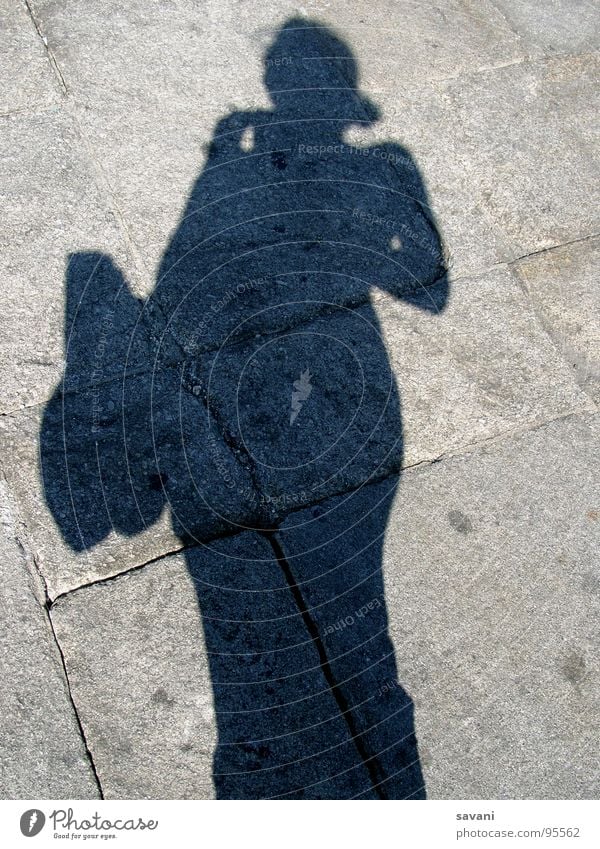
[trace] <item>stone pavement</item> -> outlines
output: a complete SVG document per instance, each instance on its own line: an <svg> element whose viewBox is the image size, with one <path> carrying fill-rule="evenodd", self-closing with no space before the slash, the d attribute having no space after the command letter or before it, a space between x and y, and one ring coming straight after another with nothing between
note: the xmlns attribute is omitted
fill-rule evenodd
<svg viewBox="0 0 600 849"><path fill-rule="evenodd" d="M479 3L343 2L190 2L4 0L2 46L3 232L0 360L5 388L0 413L3 635L1 793L4 798L590 798L598 796L599 453L600 345L597 133L599 8L594 1L483 0Z"/></svg>

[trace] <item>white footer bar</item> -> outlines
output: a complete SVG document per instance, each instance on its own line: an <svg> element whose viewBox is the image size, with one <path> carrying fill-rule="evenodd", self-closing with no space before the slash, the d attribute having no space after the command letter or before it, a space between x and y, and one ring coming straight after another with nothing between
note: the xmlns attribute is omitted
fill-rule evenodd
<svg viewBox="0 0 600 849"><path fill-rule="evenodd" d="M263 849L364 849L375 847L472 847L547 847L583 849L600 847L600 803L593 801L394 801L381 804L343 801L307 801L302 804L292 801L165 801L135 800L103 801L67 801L28 800L24 801L0 801L0 842L2 846L61 846L72 845L130 847L225 847L259 846Z"/></svg>

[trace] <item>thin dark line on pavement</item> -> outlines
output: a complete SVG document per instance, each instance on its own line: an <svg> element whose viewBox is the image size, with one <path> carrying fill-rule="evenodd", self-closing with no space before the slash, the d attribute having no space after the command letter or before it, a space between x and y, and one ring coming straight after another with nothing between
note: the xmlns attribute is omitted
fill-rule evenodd
<svg viewBox="0 0 600 849"><path fill-rule="evenodd" d="M67 693L79 732L87 761L98 789L100 799L105 799L104 793L102 785L83 725L72 691L65 657L55 629L49 609L46 610L47 617L60 659L64 676Z"/></svg>
<svg viewBox="0 0 600 849"><path fill-rule="evenodd" d="M24 0L24 4L37 34L42 43L46 56L53 71L62 89L64 94L68 94L69 92L65 79L59 67L55 57L49 45L48 41L44 35L40 24L29 1L30 0Z"/></svg>
<svg viewBox="0 0 600 849"><path fill-rule="evenodd" d="M359 755L367 770L375 793L381 799L388 799L382 784L385 779L380 773L379 766L376 761L370 754L363 738L357 727L349 705L339 686L332 669L316 623L310 613L300 588L294 578L292 571L281 546L274 533L265 531L261 533L268 540L272 547L276 558L290 589L295 602L301 614L304 623L319 655L320 664L323 674L350 733Z"/></svg>

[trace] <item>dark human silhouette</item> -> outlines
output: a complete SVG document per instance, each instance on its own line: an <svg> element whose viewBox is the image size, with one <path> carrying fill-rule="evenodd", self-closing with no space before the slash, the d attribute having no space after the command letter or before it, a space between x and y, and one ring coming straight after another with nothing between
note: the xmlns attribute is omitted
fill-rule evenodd
<svg viewBox="0 0 600 849"><path fill-rule="evenodd" d="M402 425L399 395L371 297L377 288L432 314L444 309L448 288L443 250L419 172L409 152L396 143L354 147L346 141L348 129L375 125L378 109L358 90L356 63L348 47L326 26L295 18L280 28L265 57L265 83L274 108L226 115L217 125L181 219L164 252L153 293L145 303L134 297L112 259L97 253L74 253L67 266L65 374L46 410L40 436L42 474L47 502L68 544L77 551L91 550L113 531L129 537L151 526L167 506L196 586L210 668L218 732L213 781L219 798L425 798L410 697L402 688L388 628L381 560L385 530L402 463Z"/></svg>

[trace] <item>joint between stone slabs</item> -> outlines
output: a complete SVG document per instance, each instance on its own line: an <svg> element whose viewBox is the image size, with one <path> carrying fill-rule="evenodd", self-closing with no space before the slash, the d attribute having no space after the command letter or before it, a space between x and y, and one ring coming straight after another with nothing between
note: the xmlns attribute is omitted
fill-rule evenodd
<svg viewBox="0 0 600 849"><path fill-rule="evenodd" d="M123 212L118 204L114 190L103 166L96 156L87 135L83 129L74 110L69 108L68 113L86 149L90 161L96 173L96 184L101 196L105 191L118 222L119 227L122 233L137 271L141 273L146 279L149 275L149 270L145 263L141 253L131 233Z"/></svg>
<svg viewBox="0 0 600 849"><path fill-rule="evenodd" d="M480 277L503 268L507 268L511 271L514 271L513 266L518 266L519 263L536 256L555 251L574 245L581 244L600 237L600 232L595 232L563 242L562 241L548 247L532 251L509 259L505 259L471 270L466 270L459 274L453 274L451 262L448 268L448 273L453 283ZM521 283L520 277L516 282ZM433 282L438 282L440 278Z"/></svg>
<svg viewBox="0 0 600 849"><path fill-rule="evenodd" d="M49 598L48 605L48 610L51 612L56 605L61 603L74 593L93 587L106 584L110 584L122 578L137 572L163 559L183 552L193 548L200 547L200 543L193 545L183 546L166 551L144 562L107 577L98 578L82 584L74 586L57 594L54 598Z"/></svg>
<svg viewBox="0 0 600 849"><path fill-rule="evenodd" d="M139 571L169 557L197 549L202 549L214 542L234 537L249 532L261 532L260 528L245 528L228 530L208 536L204 539L190 542L169 550L164 551L144 562L130 567L107 577L100 577L82 584L74 586L59 593L48 601L49 610L53 609L55 605L64 602L69 596L82 590L101 585L110 584Z"/></svg>
<svg viewBox="0 0 600 849"><path fill-rule="evenodd" d="M32 114L61 109L61 104L54 101L39 101L39 102L31 104L18 108L9 110L5 112L0 112L0 119L7 119L14 116Z"/></svg>
<svg viewBox="0 0 600 849"><path fill-rule="evenodd" d="M513 438L542 429L558 421L597 415L597 408L591 402L588 409L569 411L563 414L541 421L534 422L443 452L436 456L386 471L379 475L373 475L358 485L350 488L344 488L300 506L291 507L276 515L262 516L262 524L241 529L232 528L207 536L203 539L197 539L164 551L148 560L107 577L103 577L69 588L52 597L42 570L34 552L29 545L29 541L24 541L15 535L18 543L35 570L39 578L44 591L45 599L39 601L49 612L56 603L62 601L72 593L88 587L115 581L167 557L207 545L217 540L233 537L248 531L271 534L276 533L281 525L290 514L311 508L332 498L349 495L365 487L375 485L396 475L408 473L459 457L471 454L480 449L492 448ZM257 489L258 495L262 491Z"/></svg>
<svg viewBox="0 0 600 849"><path fill-rule="evenodd" d="M533 257L574 245L581 244L600 237L600 232L594 232L583 236L579 236L564 242L560 242L554 245L529 252L502 263L497 264L511 266Z"/></svg>
<svg viewBox="0 0 600 849"><path fill-rule="evenodd" d="M556 422L573 418L581 418L587 415L596 415L598 411L593 401L587 409L574 410L540 421L536 421L460 446L455 449L443 452L436 456L388 470L380 475L374 475L355 487L338 490L301 506L297 506L281 512L277 517L277 521L271 532L276 533L280 526L290 514L314 507L332 499L355 493L364 487L373 486L398 475L402 475L433 466L444 461L472 454L478 450L501 445L514 437L518 437L544 428Z"/></svg>
<svg viewBox="0 0 600 849"><path fill-rule="evenodd" d="M296 320L288 320L264 332L264 336L273 336L284 333L292 329L299 328L316 320L333 314L338 310L346 309L351 310L358 309L369 302L369 294L349 298L346 302L326 304L307 317L303 317ZM255 331L249 331L238 336L228 342L216 341L198 349L198 355L212 354L222 349L229 350L243 346L256 337Z"/></svg>
<svg viewBox="0 0 600 849"><path fill-rule="evenodd" d="M67 696L73 712L87 761L95 781L100 798L104 798L101 782L95 766L72 692L63 652L55 630L50 613L52 602L49 595L47 582L40 568L35 554L17 532L16 523L13 532L15 541L22 553L25 563L25 568L33 571L38 580L37 584L43 589L44 599L39 597L34 576L32 591L40 606L41 615L45 619L59 658ZM11 510L16 518L18 517L18 510L11 492L9 484L2 469L1 473Z"/></svg>
<svg viewBox="0 0 600 849"><path fill-rule="evenodd" d="M265 331L262 335L267 336L275 336L293 329L301 328L317 320L333 316L339 311L355 311L370 303L378 291L376 285L373 292L348 298L344 301L325 303L308 316L301 317L296 320L291 319ZM245 345L257 336L252 330L225 343L216 341L196 350L198 355L210 355L222 349L228 351ZM407 283L402 291L407 294L415 294L434 287L450 274L451 269L447 268L442 271L433 279L427 282ZM476 276L497 267L505 266L506 261L487 268L452 278L454 280ZM190 358L184 351L182 358L182 362Z"/></svg>
<svg viewBox="0 0 600 849"><path fill-rule="evenodd" d="M41 608L48 611L50 602L50 596L48 590L48 586L45 577L40 569L34 550L30 546L26 533L23 537L18 531L18 526L27 527L20 517L20 513L18 503L12 492L10 483L3 469L0 469L0 473L4 486L4 490L14 518L14 525L11 530L15 541L23 556L27 568L33 571L38 580L38 586L34 584L33 589L36 599L39 603ZM41 586L43 597L40 597L38 590Z"/></svg>
<svg viewBox="0 0 600 849"><path fill-rule="evenodd" d="M63 380L58 385L58 389L63 397L74 395L80 392L101 387L107 386L117 381L121 382L127 380L153 374L153 369L148 366L141 366L121 374L117 373L102 380L83 382L73 387L63 388ZM27 410L33 410L46 407L50 398L43 399L8 410L0 411L0 418L5 417L14 417ZM180 367L184 361L179 359L165 362L163 366L166 370L170 369L174 370Z"/></svg>
<svg viewBox="0 0 600 849"><path fill-rule="evenodd" d="M586 416L595 416L599 413L596 405L591 401L587 408L578 410L572 410L541 421L534 421L482 439L458 447L454 450L443 452L436 457L411 464L403 467L402 472L411 471L423 466L427 467L451 459L471 454L481 448L499 446L513 438L541 430L557 422L577 418L581 419Z"/></svg>
<svg viewBox="0 0 600 849"><path fill-rule="evenodd" d="M36 17L29 0L24 0L24 3L35 30L44 47L45 54L64 94L68 95L69 91L63 75L45 36L44 35L41 26Z"/></svg>
<svg viewBox="0 0 600 849"><path fill-rule="evenodd" d="M131 233L125 217L117 201L116 196L105 170L95 153L91 143L78 118L76 110L72 108L75 101L67 86L61 71L31 8L29 0L24 0L25 4L38 34L44 46L48 59L60 82L64 94L62 102L66 112L82 142L95 174L95 183L101 197L108 196L108 206L112 208L117 220L119 228L127 245L136 270L142 273L145 278L149 277L150 273L136 242Z"/></svg>
<svg viewBox="0 0 600 849"><path fill-rule="evenodd" d="M239 444L227 427L225 422L221 420L218 410L211 403L205 394L199 403L203 403L219 435L230 452L234 460L249 474L252 488L257 499L260 499L261 491L257 476L256 465L252 457L244 445ZM257 518L259 522L268 521L272 518L268 510L263 513L263 508L259 508ZM188 392L199 401L198 396L187 386L183 384Z"/></svg>
<svg viewBox="0 0 600 849"><path fill-rule="evenodd" d="M50 609L48 608L46 613L49 624L59 655L64 676L67 693L75 718L85 752L88 763L92 773L101 799L105 798L100 778L90 749L87 740L83 725L73 695L70 684L66 661L59 641L53 623Z"/></svg>
<svg viewBox="0 0 600 849"><path fill-rule="evenodd" d="M542 308L540 308L540 300L536 293L531 289L525 276L519 271L519 265L529 259L559 251L574 245L580 245L599 238L600 234L596 233L578 238L547 248L532 252L517 258L507 263L512 277L528 302L531 311L540 329L549 341L565 366L570 366L569 355L569 346L565 344L567 340L556 330L551 321L547 319ZM574 372L570 369L571 380L586 397L593 408L598 411L598 405L594 396L590 391L585 381L580 378L578 370Z"/></svg>

